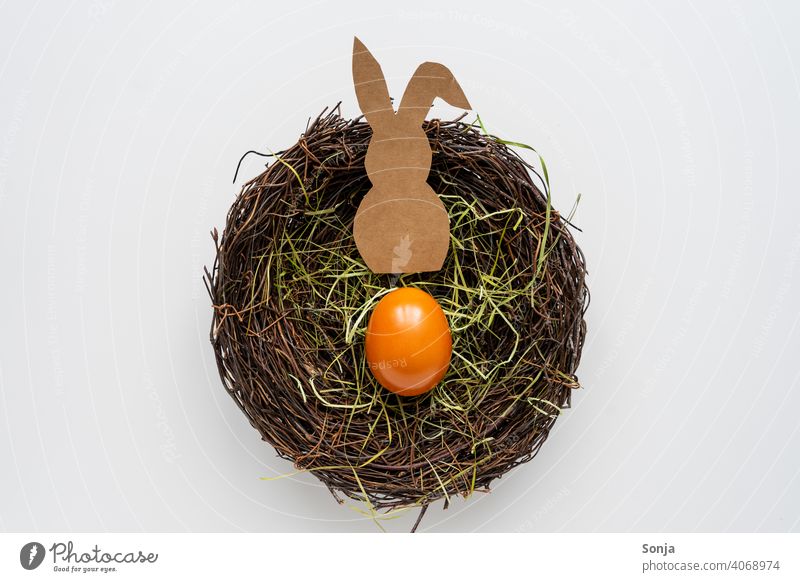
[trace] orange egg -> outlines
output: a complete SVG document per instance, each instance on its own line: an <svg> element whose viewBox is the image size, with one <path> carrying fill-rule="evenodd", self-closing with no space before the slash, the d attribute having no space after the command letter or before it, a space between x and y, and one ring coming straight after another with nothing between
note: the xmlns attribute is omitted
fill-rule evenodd
<svg viewBox="0 0 800 582"><path fill-rule="evenodd" d="M407 287L395 290L384 296L375 307L367 326L365 346L368 366L380 384L394 393L406 396L418 395L428 391L441 381L448 369L452 351L452 341L450 329L445 315L439 303L429 294L419 289Z"/></svg>

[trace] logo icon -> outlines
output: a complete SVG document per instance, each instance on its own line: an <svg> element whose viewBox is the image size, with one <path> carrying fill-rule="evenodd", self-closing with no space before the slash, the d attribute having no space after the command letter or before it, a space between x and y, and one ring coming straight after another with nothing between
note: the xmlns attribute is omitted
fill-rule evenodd
<svg viewBox="0 0 800 582"><path fill-rule="evenodd" d="M32 570L41 565L45 557L45 548L41 543L35 542L29 542L23 546L20 552L20 562L23 568L27 570Z"/></svg>

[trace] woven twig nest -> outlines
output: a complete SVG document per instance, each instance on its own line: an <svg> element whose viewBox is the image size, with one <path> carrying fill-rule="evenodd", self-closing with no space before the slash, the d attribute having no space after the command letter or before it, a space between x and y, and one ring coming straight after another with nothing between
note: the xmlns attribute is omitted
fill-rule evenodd
<svg viewBox="0 0 800 582"><path fill-rule="evenodd" d="M537 453L562 409L569 407L585 333L584 313L588 303L584 258L571 235L568 221L549 206L539 174L504 143L461 121L426 121L424 127L434 154L428 183L441 197L450 217L451 246L441 271L397 276L372 274L360 257L351 234L355 212L370 183L363 164L371 130L365 121L343 119L336 108L313 121L295 146L278 153L263 173L244 185L229 213L222 238L214 234L217 261L205 277L214 307L211 338L224 386L263 438L284 458L319 478L340 503L345 495L380 510L416 505L425 508L434 500L488 489L491 482ZM417 397L398 396L381 387L366 366L363 339L370 311L382 294L398 286L416 286L436 297L447 315L453 336L453 354L447 375L434 390Z"/></svg>

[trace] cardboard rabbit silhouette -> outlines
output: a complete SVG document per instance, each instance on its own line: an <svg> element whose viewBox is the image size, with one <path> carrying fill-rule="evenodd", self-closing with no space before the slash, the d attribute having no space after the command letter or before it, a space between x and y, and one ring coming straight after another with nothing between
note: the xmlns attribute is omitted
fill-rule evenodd
<svg viewBox="0 0 800 582"><path fill-rule="evenodd" d="M438 63L426 62L418 67L407 86L397 112L393 108L381 67L364 45L356 37L353 48L353 77L358 103L373 132L366 155L365 167L373 188L364 196L355 216L353 233L358 250L368 267L375 273L407 273L436 271L441 268L449 248L449 219L445 208L439 197L427 183L432 160L432 153L429 141L422 128L422 124L436 97L440 97L453 106L470 109L467 99L450 70Z"/></svg>

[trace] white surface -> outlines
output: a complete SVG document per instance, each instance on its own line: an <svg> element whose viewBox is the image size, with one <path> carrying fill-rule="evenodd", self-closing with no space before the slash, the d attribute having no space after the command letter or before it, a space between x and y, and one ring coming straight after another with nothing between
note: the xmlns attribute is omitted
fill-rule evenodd
<svg viewBox="0 0 800 582"><path fill-rule="evenodd" d="M356 33L380 60L395 96L422 59L449 65L492 133L535 145L548 161L556 207L567 212L578 191L583 195L576 220L590 271L589 333L579 374L584 385L537 458L497 482L493 493L429 510L421 529L439 531L798 531L800 514L797 353L800 238L797 156L800 151L800 42L793 28L800 14L792 2L640 2L515 4L516 9L482 2L351 8L339 2L168 6L167 3L7 2L0 13L0 247L6 275L0 289L3 316L0 340L0 528L8 530L144 530L375 531L375 524L336 502L308 474L268 483L257 478L292 471L256 434L221 387L208 340L210 306L200 275L212 258L211 227L221 227L238 188L230 183L237 160L246 149L280 149L293 143L309 117L341 99L346 116L357 113L350 72L352 37ZM252 157L243 165L242 180L260 171L262 160ZM390 530L407 531L415 514L385 524ZM451 115L439 101L433 114Z"/></svg>

